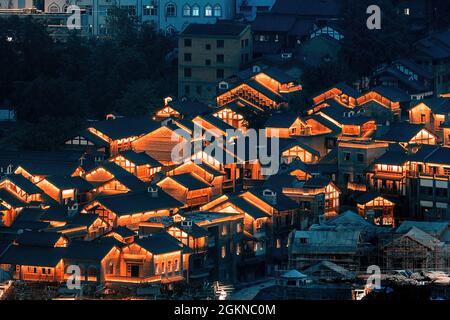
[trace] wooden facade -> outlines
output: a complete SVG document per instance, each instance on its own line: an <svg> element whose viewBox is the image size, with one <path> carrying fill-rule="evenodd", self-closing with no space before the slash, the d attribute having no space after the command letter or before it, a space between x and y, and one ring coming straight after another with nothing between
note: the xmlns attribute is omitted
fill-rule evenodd
<svg viewBox="0 0 450 320"><path fill-rule="evenodd" d="M161 171L162 166L152 166L149 164L145 164L137 165L123 156L119 154L112 158L110 160L143 181L147 182L150 181L157 172Z"/></svg>
<svg viewBox="0 0 450 320"><path fill-rule="evenodd" d="M203 188L199 188L191 189L189 187L179 183L170 176L168 176L156 184L161 188L170 195L179 201L185 204L186 207L197 207L206 203L210 201L212 194L212 188L208 182L204 181L207 186ZM197 176L196 179L203 180L203 179Z"/></svg>
<svg viewBox="0 0 450 320"><path fill-rule="evenodd" d="M170 165L174 164L172 157L172 151L175 147L177 145L186 141L184 137L178 134L174 131L165 126L161 126L161 127L145 135L136 140L132 144L132 149L138 152L145 152L158 161L164 165Z"/></svg>
<svg viewBox="0 0 450 320"><path fill-rule="evenodd" d="M395 225L394 214L394 210L395 204L391 201L381 196L378 196L364 203L358 203L357 207L358 211L358 214L367 219L373 219L373 222L377 225L391 226L394 227ZM369 217L369 214L373 214L373 217Z"/></svg>

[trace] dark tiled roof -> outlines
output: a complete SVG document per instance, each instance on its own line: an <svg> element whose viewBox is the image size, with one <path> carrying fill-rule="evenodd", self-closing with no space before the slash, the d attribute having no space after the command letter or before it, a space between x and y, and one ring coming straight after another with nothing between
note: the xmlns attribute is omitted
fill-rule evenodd
<svg viewBox="0 0 450 320"><path fill-rule="evenodd" d="M279 152L283 152L296 146L298 146L313 155L320 156L320 152L319 152L313 148L306 144L296 139L290 138L280 138L279 141ZM268 146L270 149L271 141L273 140L268 140Z"/></svg>
<svg viewBox="0 0 450 320"><path fill-rule="evenodd" d="M28 204L22 200L9 191L9 190L3 188L1 189L0 190L0 199L4 201L14 207L24 207Z"/></svg>
<svg viewBox="0 0 450 320"><path fill-rule="evenodd" d="M57 242L61 237L61 234L50 232L27 231L22 233L16 241L19 245L24 246L28 246L49 247L54 247Z"/></svg>
<svg viewBox="0 0 450 320"><path fill-rule="evenodd" d="M287 32L293 28L298 18L293 15L280 14L276 14L271 12L267 12L265 13L258 13L255 19L252 24L252 30L255 32ZM306 35L309 31L309 27L306 32Z"/></svg>
<svg viewBox="0 0 450 320"><path fill-rule="evenodd" d="M178 222L174 224L175 227L186 232L189 236L190 235L195 238L205 237L208 236L208 231L203 228L200 227L194 223L193 222L191 227L184 226L181 222Z"/></svg>
<svg viewBox="0 0 450 320"><path fill-rule="evenodd" d="M18 221L22 222L29 221L39 221L44 211L40 208L23 208L23 210L19 212L21 213L16 217L15 222Z"/></svg>
<svg viewBox="0 0 450 320"><path fill-rule="evenodd" d="M293 200L288 197L281 192L281 190L273 190L276 191L276 199L275 203L272 203L270 199L269 199L263 195L264 188L254 188L256 189L251 189L247 192L249 192L266 203L279 211L290 210L298 208L298 204Z"/></svg>
<svg viewBox="0 0 450 320"><path fill-rule="evenodd" d="M18 265L38 266L45 267L54 267L60 262L63 257L64 253L66 252L66 248L39 247L31 246L21 246L13 245L8 248L0 257L0 263Z"/></svg>
<svg viewBox="0 0 450 320"><path fill-rule="evenodd" d="M115 176L113 179L115 179L132 191L138 191L143 190L147 188L147 184L129 172L113 162L106 162L97 167L101 167Z"/></svg>
<svg viewBox="0 0 450 320"><path fill-rule="evenodd" d="M275 113L268 119L265 125L265 127L279 128L289 128L296 120L299 117L298 114L292 113Z"/></svg>
<svg viewBox="0 0 450 320"><path fill-rule="evenodd" d="M378 140L386 141L399 142L408 142L422 130L426 127L421 124L400 123L396 123L391 125L387 132L378 138Z"/></svg>
<svg viewBox="0 0 450 320"><path fill-rule="evenodd" d="M44 171L50 169L55 166L59 169L67 165L72 166L70 167L75 168L82 154L81 152L67 151L49 152L27 151L16 151L2 150L0 153L0 165L5 166L12 164L13 166L17 166L23 164L36 164L33 166L29 165L30 168L34 168L39 169L39 167L43 167L40 171ZM27 172L34 173L29 171Z"/></svg>
<svg viewBox="0 0 450 320"><path fill-rule="evenodd" d="M76 177L71 177L72 182L79 192L86 192L91 190L94 186L90 183L84 179L78 176L74 176Z"/></svg>
<svg viewBox="0 0 450 320"><path fill-rule="evenodd" d="M162 166L162 164L144 152L136 152L132 150L121 151L120 153L123 157L138 166L143 165L149 164L152 167L157 167Z"/></svg>
<svg viewBox="0 0 450 320"><path fill-rule="evenodd" d="M12 227L18 229L31 230L35 230L37 231L46 229L50 227L50 223L39 221L14 221L14 224L13 222Z"/></svg>
<svg viewBox="0 0 450 320"><path fill-rule="evenodd" d="M226 130L234 130L236 129L221 119L210 114L207 115L198 116L200 120L205 121L209 123L215 127L223 131L224 132L226 132ZM195 119L194 119L195 121L197 120Z"/></svg>
<svg viewBox="0 0 450 320"><path fill-rule="evenodd" d="M79 163L77 159L77 161L69 162L43 161L22 161L18 164L29 173L33 175L47 176L52 175L64 175L68 176L72 174L77 168Z"/></svg>
<svg viewBox="0 0 450 320"><path fill-rule="evenodd" d="M112 229L111 232L113 232L119 235L124 238L128 237L135 236L135 232L128 228L123 226L119 226L117 227Z"/></svg>
<svg viewBox="0 0 450 320"><path fill-rule="evenodd" d="M336 102L334 99L329 99L324 102L330 105L318 111L322 113L335 120L339 123L345 125L362 125L368 122L374 120L367 117L356 114L353 110L354 115L351 117L349 113L353 111L349 109Z"/></svg>
<svg viewBox="0 0 450 320"><path fill-rule="evenodd" d="M201 180L194 175L190 173L183 173L175 175L169 177L189 190L195 190L202 189L210 187L211 186L207 183Z"/></svg>
<svg viewBox="0 0 450 320"><path fill-rule="evenodd" d="M44 210L40 218L41 221L51 221L66 222L68 219L68 211L67 207L59 204L52 204L48 209Z"/></svg>
<svg viewBox="0 0 450 320"><path fill-rule="evenodd" d="M212 108L211 108L207 105L203 103L195 101L186 101L174 100L169 103L170 107L178 112L183 115L195 116L199 115L206 114L212 111Z"/></svg>
<svg viewBox="0 0 450 320"><path fill-rule="evenodd" d="M230 197L229 202L231 203L253 218L255 219L264 218L270 218L270 214L267 213L252 204L248 201L243 198L237 197Z"/></svg>
<svg viewBox="0 0 450 320"><path fill-rule="evenodd" d="M378 86L368 91L374 91L378 93L384 97L394 102L407 102L411 101L411 96L407 93L404 91L400 89L395 87L382 86Z"/></svg>
<svg viewBox="0 0 450 320"><path fill-rule="evenodd" d="M418 104L422 103L429 107L432 111L433 113L438 114L445 114L450 113L450 98L431 98L429 99L425 99L418 101L411 105L410 109L415 108Z"/></svg>
<svg viewBox="0 0 450 320"><path fill-rule="evenodd" d="M17 174L6 175L2 180L2 181L7 180L11 181L13 183L21 189L25 191L26 193L31 194L36 194L43 193L43 191L35 185L29 180L24 177L23 175Z"/></svg>
<svg viewBox="0 0 450 320"><path fill-rule="evenodd" d="M158 189L158 195L154 198L151 193L145 191L143 192L132 192L111 196L106 196L97 198L96 201L120 216L120 215L124 215L158 210L178 208L183 206L183 204L175 199L159 188Z"/></svg>
<svg viewBox="0 0 450 320"><path fill-rule="evenodd" d="M403 150L404 151L396 150L388 150L388 151L374 161L374 164L396 165L403 165L408 161L408 157L406 152Z"/></svg>
<svg viewBox="0 0 450 320"><path fill-rule="evenodd" d="M256 80L250 79L244 82L244 83L255 90L259 92L265 96L273 101L277 102L281 102L283 100L281 96L273 91L272 91L259 83Z"/></svg>
<svg viewBox="0 0 450 320"><path fill-rule="evenodd" d="M265 181L264 186L271 188L281 188L285 187L289 188L291 187L298 182L298 179L294 176L287 173L280 173L278 174L269 176L267 180Z"/></svg>
<svg viewBox="0 0 450 320"><path fill-rule="evenodd" d="M360 95L359 91L358 91L344 82L341 82L337 84L332 88L336 88L343 92L342 93L354 98L356 98L360 96Z"/></svg>
<svg viewBox="0 0 450 320"><path fill-rule="evenodd" d="M99 217L98 215L94 214L77 214L69 219L68 224L71 226L83 226L88 227L92 225Z"/></svg>
<svg viewBox="0 0 450 320"><path fill-rule="evenodd" d="M426 157L426 161L430 163L437 164L446 165L450 164L450 147L440 147L434 152L430 153L430 155Z"/></svg>
<svg viewBox="0 0 450 320"><path fill-rule="evenodd" d="M46 179L48 182L60 190L64 190L77 188L73 182L72 177L68 176L48 176Z"/></svg>
<svg viewBox="0 0 450 320"><path fill-rule="evenodd" d="M339 15L339 5L337 0L294 0L277 0L273 6L270 12L288 14L293 14L303 16L311 16L316 18L323 16L328 16L333 17Z"/></svg>
<svg viewBox="0 0 450 320"><path fill-rule="evenodd" d="M158 232L148 237L136 240L135 243L153 254L157 255L169 253L178 251L182 250L182 244L175 238L170 235L166 232Z"/></svg>
<svg viewBox="0 0 450 320"><path fill-rule="evenodd" d="M265 69L260 72L263 73L282 84L287 84L292 82L296 82L296 80L287 74L282 70L278 68L274 67L270 67L272 68Z"/></svg>
<svg viewBox="0 0 450 320"><path fill-rule="evenodd" d="M94 261L99 262L110 252L114 245L106 243L102 243L89 241L85 241L73 240L68 247L64 257L69 259Z"/></svg>
<svg viewBox="0 0 450 320"><path fill-rule="evenodd" d="M106 120L95 122L90 123L90 127L94 128L114 140L136 136L140 136L144 134L148 133L154 130L159 127L158 123L150 120L145 117L137 118L130 118L127 117L123 118L119 118L112 120Z"/></svg>
<svg viewBox="0 0 450 320"><path fill-rule="evenodd" d="M331 180L331 179L320 177L313 177L305 182L303 186L305 188L323 188L330 184Z"/></svg>
<svg viewBox="0 0 450 320"><path fill-rule="evenodd" d="M236 37L240 35L248 26L245 24L229 22L219 22L214 24L203 24L191 23L182 31L180 35L183 36L193 35L198 36L215 36Z"/></svg>
<svg viewBox="0 0 450 320"><path fill-rule="evenodd" d="M95 144L96 146L101 147L107 147L108 145L108 143L104 140L99 137L88 130L87 129L83 129L78 135Z"/></svg>

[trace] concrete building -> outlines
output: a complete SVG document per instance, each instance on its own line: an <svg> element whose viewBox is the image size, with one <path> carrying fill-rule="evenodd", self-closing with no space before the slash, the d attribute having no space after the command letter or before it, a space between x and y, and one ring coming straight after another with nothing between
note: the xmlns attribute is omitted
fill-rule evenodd
<svg viewBox="0 0 450 320"><path fill-rule="evenodd" d="M339 175L338 180L340 185L347 187L348 183L365 183L365 171L370 164L377 158L384 154L388 146L388 144L384 142L375 142L367 140L356 140L352 141L340 141L338 148L338 169Z"/></svg>
<svg viewBox="0 0 450 320"><path fill-rule="evenodd" d="M231 0L217 0L212 3L207 0L189 1L171 0L45 0L44 8L39 8L47 12L55 13L64 12L68 5L73 4L78 5L81 9L85 9L89 14L89 23L92 35L102 35L107 33L107 28L106 21L108 13L113 7L117 6L128 10L130 16L135 16L139 21L153 23L157 29L170 34L176 33L182 31L189 23L214 23L219 19L233 19L235 15L235 1Z"/></svg>
<svg viewBox="0 0 450 320"><path fill-rule="evenodd" d="M212 25L206 24L191 24L180 34L179 39L178 91L179 98L184 97L198 100L205 103L213 103L216 92L216 85L219 81L232 75L238 72L242 65L248 63L252 57L252 39L250 27L248 25L226 21Z"/></svg>

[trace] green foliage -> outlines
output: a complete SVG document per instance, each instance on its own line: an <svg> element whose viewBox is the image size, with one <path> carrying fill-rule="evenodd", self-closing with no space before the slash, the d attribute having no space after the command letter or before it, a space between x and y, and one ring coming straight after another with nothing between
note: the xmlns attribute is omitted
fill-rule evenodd
<svg viewBox="0 0 450 320"><path fill-rule="evenodd" d="M5 100L11 100L17 111L18 123L1 141L2 145L33 149L53 149L61 146L65 137L75 133L80 127L81 119L91 118L104 119L105 114L115 111L127 115L148 115L156 104L160 104L163 94L176 94L176 67L165 63L165 57L175 46L173 40L158 32L150 25L139 25L135 18L129 17L126 11L116 8L108 18L108 27L113 33L107 38L84 40L71 33L66 43L56 43L48 35L45 25L30 18L20 18L0 19L0 64L2 68L0 75L0 103Z"/></svg>

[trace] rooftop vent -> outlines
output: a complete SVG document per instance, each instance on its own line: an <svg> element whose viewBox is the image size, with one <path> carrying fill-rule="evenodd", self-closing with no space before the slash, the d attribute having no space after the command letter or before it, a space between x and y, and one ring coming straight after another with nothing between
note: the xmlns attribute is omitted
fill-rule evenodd
<svg viewBox="0 0 450 320"><path fill-rule="evenodd" d="M147 188L147 192L151 194L152 197L157 197L158 195L158 188L153 186L151 186Z"/></svg>
<svg viewBox="0 0 450 320"><path fill-rule="evenodd" d="M267 200L272 204L276 204L277 200L277 193L269 189L265 189L264 191L263 189L263 197Z"/></svg>

